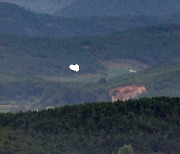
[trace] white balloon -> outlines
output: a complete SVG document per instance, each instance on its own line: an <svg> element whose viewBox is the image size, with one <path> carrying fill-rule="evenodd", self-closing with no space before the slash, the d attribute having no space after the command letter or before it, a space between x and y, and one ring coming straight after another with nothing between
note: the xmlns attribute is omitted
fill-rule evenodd
<svg viewBox="0 0 180 154"><path fill-rule="evenodd" d="M73 71L78 72L80 71L80 68L78 64L72 64L68 67Z"/></svg>

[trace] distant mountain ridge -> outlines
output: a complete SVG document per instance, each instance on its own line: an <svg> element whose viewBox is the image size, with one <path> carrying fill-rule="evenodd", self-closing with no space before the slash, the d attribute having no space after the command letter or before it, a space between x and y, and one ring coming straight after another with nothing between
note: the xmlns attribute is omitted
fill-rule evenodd
<svg viewBox="0 0 180 154"><path fill-rule="evenodd" d="M63 8L58 12L56 13L57 15L74 17L81 16L100 16L104 15L113 16L134 15L156 15L154 16L161 15L176 14L180 9L180 1L178 0L158 0L154 1L140 0L93 0L89 1L85 0L76 0L76 1L68 6Z"/></svg>
<svg viewBox="0 0 180 154"><path fill-rule="evenodd" d="M21 35L47 37L71 37L87 35L96 35L123 30L133 29L142 26L146 26L155 25L163 23L180 23L178 16L162 18L150 17L142 16L112 17L96 17L76 18L70 19L72 18L56 17L45 14L37 14L13 4L6 3L0 2L0 34L12 34Z"/></svg>
<svg viewBox="0 0 180 154"><path fill-rule="evenodd" d="M74 1L75 0L0 0L0 2L5 2L9 3L16 4L22 7L26 7L25 8L38 13L48 13L50 14L60 10L62 8L68 5Z"/></svg>
<svg viewBox="0 0 180 154"><path fill-rule="evenodd" d="M114 16L135 15L153 15L157 16L162 15L176 14L179 12L180 8L180 1L178 0L153 0L155 1L149 0L0 0L0 2L6 2L16 4L22 7L24 7L32 11L39 13L44 13L53 14L58 16L75 17L80 17L85 16L83 17L92 16Z"/></svg>

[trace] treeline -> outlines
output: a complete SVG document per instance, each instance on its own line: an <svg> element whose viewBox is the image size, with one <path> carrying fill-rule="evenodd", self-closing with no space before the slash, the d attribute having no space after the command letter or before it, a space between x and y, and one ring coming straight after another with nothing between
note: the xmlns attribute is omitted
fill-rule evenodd
<svg viewBox="0 0 180 154"><path fill-rule="evenodd" d="M131 145L136 153L171 153L178 154L180 149L179 141L180 98L159 97L150 99L144 98L137 100L131 100L123 102L122 101L114 103L92 103L80 105L68 106L43 111L35 112L30 111L25 113L21 112L14 114L10 113L0 114L0 153L33 153L31 152L40 153L98 153L96 154L105 153L109 154L112 153L117 153L118 149L124 145L127 144Z"/></svg>

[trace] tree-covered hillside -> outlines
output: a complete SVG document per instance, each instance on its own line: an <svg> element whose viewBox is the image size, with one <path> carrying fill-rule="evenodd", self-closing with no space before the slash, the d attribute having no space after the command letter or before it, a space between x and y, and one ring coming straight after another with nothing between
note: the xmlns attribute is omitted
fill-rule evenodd
<svg viewBox="0 0 180 154"><path fill-rule="evenodd" d="M51 37L69 37L89 35L94 35L103 34L120 30L134 29L138 27L145 26L156 25L162 23L180 23L178 16L160 17L138 16L116 17L98 17L76 18L73 19L61 17L55 17L44 14L45 15L33 13L23 8L20 8L19 6L6 3L0 3L0 34L13 34L20 35L35 36L44 37L42 36Z"/></svg>
<svg viewBox="0 0 180 154"><path fill-rule="evenodd" d="M131 145L136 153L141 154L148 153L152 154L157 153L162 153L167 154L171 153L178 154L180 149L179 141L180 98L171 98L161 97L159 98L155 98L149 99L145 98L138 100L131 100L123 102L122 101L114 103L93 103L81 105L67 106L46 111L34 112L20 113L12 114L13 113L0 114L0 153L63 153L102 154L106 154L117 153L118 149L125 144Z"/></svg>

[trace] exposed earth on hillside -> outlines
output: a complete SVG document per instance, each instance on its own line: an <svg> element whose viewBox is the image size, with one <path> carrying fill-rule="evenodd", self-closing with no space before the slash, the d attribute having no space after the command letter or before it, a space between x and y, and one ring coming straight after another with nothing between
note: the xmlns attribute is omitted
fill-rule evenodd
<svg viewBox="0 0 180 154"><path fill-rule="evenodd" d="M114 102L120 100L128 100L132 98L134 98L141 94L147 90L145 86L132 85L130 86L124 86L113 89L110 90L109 95L111 96L112 102Z"/></svg>

